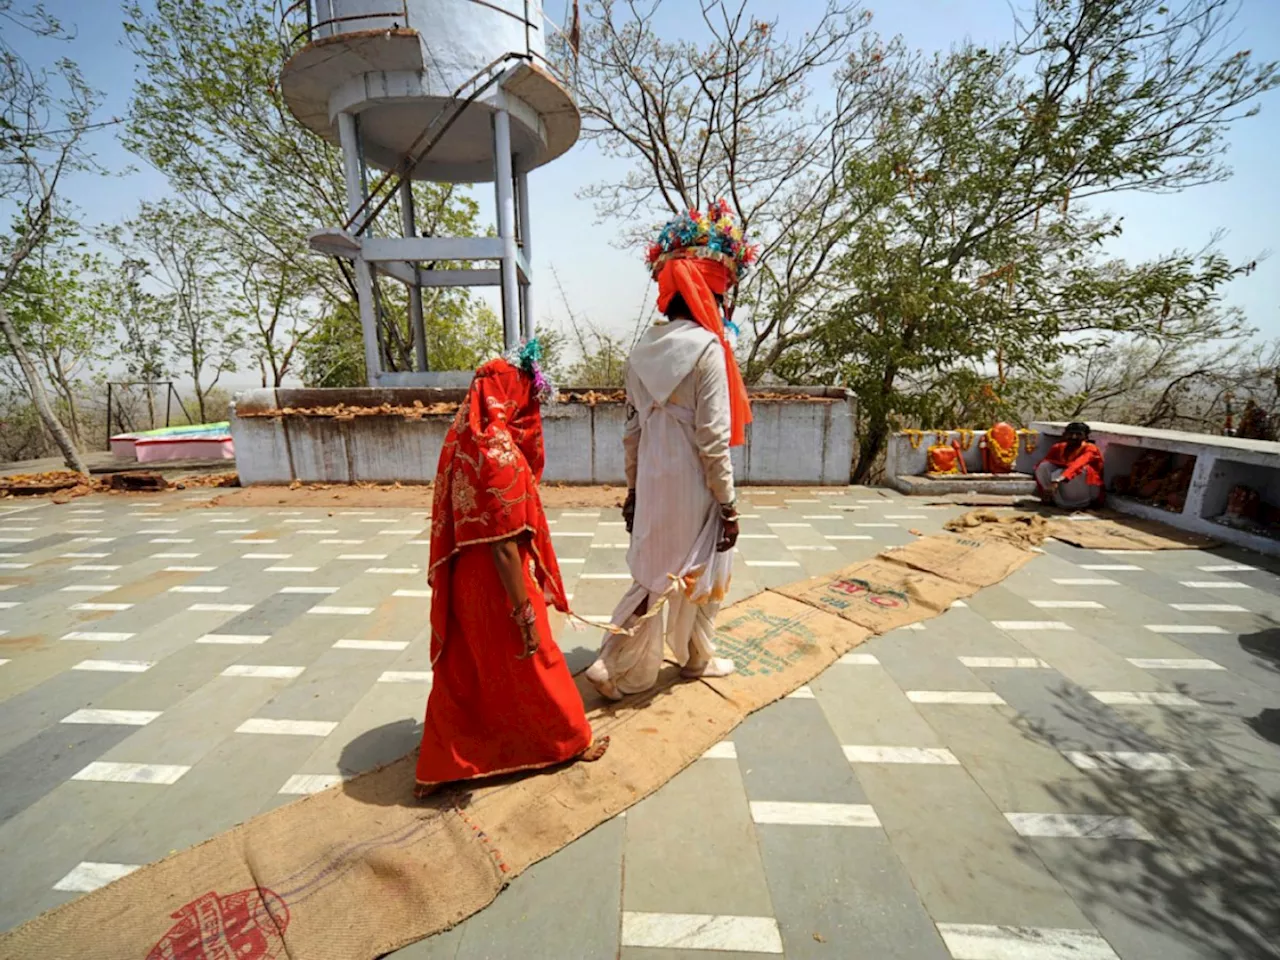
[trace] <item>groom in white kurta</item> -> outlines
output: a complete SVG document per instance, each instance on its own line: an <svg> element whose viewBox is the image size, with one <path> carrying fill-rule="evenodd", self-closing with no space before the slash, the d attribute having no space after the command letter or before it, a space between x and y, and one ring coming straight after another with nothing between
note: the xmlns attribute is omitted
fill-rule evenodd
<svg viewBox="0 0 1280 960"><path fill-rule="evenodd" d="M714 658L714 620L731 579L732 539L726 539L726 527L736 539L734 474L730 458L730 405L725 352L718 337L694 321L677 316L688 309L681 301L643 335L629 358L626 379L628 414L624 435L626 477L635 502L628 561L633 583L612 615L612 623L634 630L634 636L607 635L599 658L586 675L601 693L612 700L653 687L663 661L664 632L661 615L637 622L649 607L667 597L665 640L686 678L727 675L733 671L732 661Z"/></svg>

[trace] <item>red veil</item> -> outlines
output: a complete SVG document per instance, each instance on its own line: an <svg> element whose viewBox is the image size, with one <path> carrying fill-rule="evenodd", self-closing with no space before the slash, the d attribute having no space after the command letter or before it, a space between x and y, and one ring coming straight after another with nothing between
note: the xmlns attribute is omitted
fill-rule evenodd
<svg viewBox="0 0 1280 960"><path fill-rule="evenodd" d="M536 567L534 574L549 604L566 613L568 605L537 487L544 465L540 407L534 392L533 379L504 359L495 359L480 367L446 437L438 465L433 502L430 560L428 581L432 589L431 621L432 625L431 662L435 664L446 640L450 597L451 558L465 546L502 540L526 532L531 535L530 546Z"/></svg>

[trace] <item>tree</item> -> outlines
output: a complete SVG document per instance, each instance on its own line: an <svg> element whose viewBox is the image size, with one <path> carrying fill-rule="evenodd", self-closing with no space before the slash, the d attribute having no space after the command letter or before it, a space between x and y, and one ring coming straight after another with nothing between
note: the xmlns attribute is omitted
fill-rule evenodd
<svg viewBox="0 0 1280 960"><path fill-rule="evenodd" d="M896 419L947 418L976 388L999 400L1006 393L1042 391L1055 362L1130 334L1174 345L1188 334L1185 325L1213 315L1222 284L1245 271L1211 252L1195 255L1175 252L1135 266L1105 256L1105 243L1122 229L1116 217L1091 212L1084 200L1129 190L1174 191L1223 178L1222 131L1233 121L1252 112L1248 103L1276 84L1276 65L1252 63L1248 53L1224 53L1220 46L1230 21L1224 0L1187 0L1176 13L1147 0L1041 0L1020 40L991 51L967 44L925 66L909 93L893 103L876 131L876 147L848 163L844 185L854 205L876 210L834 262L833 275L845 292L814 328L814 336L779 365L792 377L807 373L842 376L858 394L863 421L855 480L866 477Z"/></svg>
<svg viewBox="0 0 1280 960"><path fill-rule="evenodd" d="M68 467L86 475L88 470L76 444L50 404L43 381L10 314L10 293L25 262L45 243L54 223L64 214L60 191L65 174L91 166L92 158L83 144L98 99L73 62L63 59L50 71L33 68L6 39L17 34L27 38L66 39L62 26L38 5L26 10L14 9L13 0L0 0L0 22L7 26L0 34L0 200L16 208L10 231L0 236L0 333L22 371L29 393L44 425L55 440Z"/></svg>
<svg viewBox="0 0 1280 960"><path fill-rule="evenodd" d="M46 239L19 268L9 291L10 317L24 348L40 362L42 379L52 387L57 398L60 418L65 417L68 432L77 449L83 445L84 437L79 398L82 391L82 379L102 352L102 344L112 336L111 323L100 296L101 288L96 278L105 266L101 255L85 252L83 243L73 242L70 223L55 224Z"/></svg>
<svg viewBox="0 0 1280 960"><path fill-rule="evenodd" d="M101 301L107 314L117 325L117 349L111 359L124 370L129 381L152 384L167 377L169 347L173 337L167 309L160 296L142 286L148 272L147 262L139 258L132 246L132 236L121 226L114 226L103 232L103 238L118 254L118 264L104 271L99 284ZM149 429L157 427L154 390L148 385L146 393ZM115 429L108 423L108 430Z"/></svg>
<svg viewBox="0 0 1280 960"><path fill-rule="evenodd" d="M128 224L139 258L147 264L148 276L161 288L160 306L167 314L173 335L172 358L193 382L199 421L207 422L207 395L218 383L223 374L236 370L236 356L244 348L244 335L228 302L228 274L220 251L194 215L169 200L156 204L144 203L138 216Z"/></svg>
<svg viewBox="0 0 1280 960"><path fill-rule="evenodd" d="M288 111L278 84L281 61L278 5L268 0L230 0L196 4L175 0L145 4L131 0L125 6L127 40L144 69L135 89L125 140L128 147L164 173L178 196L192 209L240 284L253 355L267 378L279 383L291 370L305 340L314 334L325 342L320 349L309 351L304 373L328 384L339 369L351 370L346 353L361 350L360 326L342 321L354 311L354 289L337 262L312 253L305 239L309 229L346 222L346 202L340 150L300 125ZM414 184L415 211L422 234L475 235L477 206L453 185ZM424 290L424 309L429 317L452 318L477 306L462 290ZM404 351L403 329L383 327L389 369L412 369L412 350ZM402 287L383 283L385 302L404 297ZM398 200L383 215L399 225ZM433 355L432 368L448 369Z"/></svg>
<svg viewBox="0 0 1280 960"><path fill-rule="evenodd" d="M749 17L746 0L698 0L679 41L661 39L654 24L663 0L600 0L586 4L580 56L575 58L563 40L555 50L565 75L571 76L583 118L583 138L598 145L605 154L634 162L623 180L595 184L586 190L604 221L636 224L636 230L619 232L619 241L633 246L652 239L652 223L722 196L731 201L751 239L762 245L760 265L737 295L737 305L750 308L749 340L741 356L749 379L759 379L788 349L817 335L813 319L831 291L826 277L832 259L870 212L844 192L845 164L868 148L880 119L905 79L911 63L897 43L885 45L869 31L870 13L853 0L826 0L813 26L795 41L788 40L777 23Z"/></svg>

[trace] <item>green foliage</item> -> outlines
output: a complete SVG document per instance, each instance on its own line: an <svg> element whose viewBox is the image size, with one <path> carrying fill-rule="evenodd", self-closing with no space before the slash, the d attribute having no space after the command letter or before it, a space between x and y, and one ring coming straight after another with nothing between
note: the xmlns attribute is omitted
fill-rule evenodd
<svg viewBox="0 0 1280 960"><path fill-rule="evenodd" d="M354 314L354 291L335 262L310 252L305 236L312 228L344 223L347 209L339 148L302 127L290 114L278 85L281 57L278 6L269 0L228 0L193 3L182 0L158 0L153 5L127 0L125 7L127 41L143 67L135 88L125 140L130 149L162 171L216 245L232 284L241 291L234 308L247 328L248 344L266 382L280 383L302 351L306 378L316 383L347 382L363 359L359 324L342 322ZM467 236L477 233L477 204L452 185L418 183L414 185L415 211L421 234ZM427 313L442 324L475 308L463 290L424 291ZM387 328L386 359L391 370L413 369L395 329ZM398 226L400 214L397 201L382 216ZM314 348L301 350L303 340L319 338ZM404 294L401 289L385 294L389 301ZM449 344L442 345L441 358L451 356Z"/></svg>
<svg viewBox="0 0 1280 960"><path fill-rule="evenodd" d="M1243 335L1238 318L1214 312L1224 283L1243 271L1213 253L1173 253L1133 265L1105 257L1103 244L1121 231L1119 220L1091 212L1083 199L1125 190L1176 190L1225 176L1217 158L1223 126L1235 109L1276 84L1275 66L1251 64L1247 53L1223 56L1201 34L1218 5L1211 0L1196 0L1154 31L1147 22L1154 6L1127 0L1044 0L1033 32L1024 42L990 51L968 44L922 68L911 94L894 103L876 132L875 147L846 164L845 187L854 207L876 212L850 232L846 247L833 261L833 285L839 292L808 338L782 358L775 369L789 377L837 378L857 392L863 421L857 477L865 476L893 425L942 426L1014 412L1055 389L1051 376L1060 362L1122 336L1176 341L1216 317L1215 337Z"/></svg>

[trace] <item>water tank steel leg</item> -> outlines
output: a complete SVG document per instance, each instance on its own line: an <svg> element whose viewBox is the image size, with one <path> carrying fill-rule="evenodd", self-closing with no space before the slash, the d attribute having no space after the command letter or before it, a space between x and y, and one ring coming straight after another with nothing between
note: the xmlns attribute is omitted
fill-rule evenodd
<svg viewBox="0 0 1280 960"><path fill-rule="evenodd" d="M508 350L520 341L515 200L509 115L503 108L494 113L493 121L498 232L502 241L501 280L503 311L504 343Z"/></svg>
<svg viewBox="0 0 1280 960"><path fill-rule="evenodd" d="M380 362L372 271L370 264L357 255L353 262L363 339L368 385L376 386L381 367ZM348 216L353 215L363 202L361 154L356 116L345 112L338 115L340 139L344 157L344 170Z"/></svg>
<svg viewBox="0 0 1280 960"><path fill-rule="evenodd" d="M532 271L531 217L529 203L528 174L524 172L517 174L516 180L518 199L519 227L519 236L526 265L531 274ZM527 340L534 336L534 323L531 284L532 277L528 276L521 287L522 307L523 335Z"/></svg>
<svg viewBox="0 0 1280 960"><path fill-rule="evenodd" d="M416 281L418 264L416 262L411 264L415 281L409 288L409 309L415 351L416 371L428 371L428 360L421 288ZM407 238L416 236L414 205L411 180L405 177L400 184L403 236Z"/></svg>

